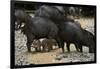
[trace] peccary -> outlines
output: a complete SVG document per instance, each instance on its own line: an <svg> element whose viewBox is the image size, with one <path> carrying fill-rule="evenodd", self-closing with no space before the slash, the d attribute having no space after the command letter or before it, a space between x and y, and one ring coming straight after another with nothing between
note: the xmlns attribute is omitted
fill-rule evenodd
<svg viewBox="0 0 100 69"><path fill-rule="evenodd" d="M31 52L31 51L30 47L34 39L47 38L49 39L56 38L56 37L58 33L58 28L55 23L50 20L51 19L40 17L35 17L33 18L26 13L22 10L16 10L15 12L15 16L17 21L17 25L22 25L23 21L24 22L24 26L25 27L21 28L22 32L26 35L27 39L27 47L29 52Z"/></svg>
<svg viewBox="0 0 100 69"><path fill-rule="evenodd" d="M67 43L68 51L70 51L69 47L70 43L74 43L76 47L76 48L79 52L79 48L82 53L82 46L85 45L89 47L89 52L94 52L95 46L94 35L90 33L90 32L85 30L81 28L81 26L75 23L69 22L65 22L67 23L60 24L59 28L60 28L59 32L60 44L59 44L61 48L62 46L63 53L64 51L64 42L66 42Z"/></svg>
<svg viewBox="0 0 100 69"><path fill-rule="evenodd" d="M89 47L89 51L90 53L94 53L95 51L95 47L96 49L95 44L95 36L90 32L84 29L82 30L83 32L83 39L81 45L79 46L81 53L82 51L82 45Z"/></svg>
<svg viewBox="0 0 100 69"><path fill-rule="evenodd" d="M42 40L41 44L43 48L43 51L48 51L48 52L53 49L53 46L57 46L57 44L56 40L52 39L48 39L44 38L46 39Z"/></svg>
<svg viewBox="0 0 100 69"><path fill-rule="evenodd" d="M41 50L41 44L40 40L34 40L32 44L32 47L36 49L35 50L36 52L40 52Z"/></svg>
<svg viewBox="0 0 100 69"><path fill-rule="evenodd" d="M58 24L64 22L66 18L65 18L64 14L64 10L62 6L54 6L45 5L41 6L38 10L35 11L35 16L44 17L48 18L54 22Z"/></svg>

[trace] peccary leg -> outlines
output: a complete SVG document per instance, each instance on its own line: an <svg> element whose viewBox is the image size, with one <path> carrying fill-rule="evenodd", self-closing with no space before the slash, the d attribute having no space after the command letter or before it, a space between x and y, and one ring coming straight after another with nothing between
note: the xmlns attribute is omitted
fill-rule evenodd
<svg viewBox="0 0 100 69"><path fill-rule="evenodd" d="M52 40L49 40L49 46L50 50L53 50L53 45Z"/></svg>
<svg viewBox="0 0 100 69"><path fill-rule="evenodd" d="M41 51L41 44L39 40L37 40L37 44L36 51L39 52Z"/></svg>
<svg viewBox="0 0 100 69"><path fill-rule="evenodd" d="M51 49L51 48L49 44L47 48L48 49L48 53Z"/></svg>
<svg viewBox="0 0 100 69"><path fill-rule="evenodd" d="M48 49L49 51L53 49L51 44L50 46L49 44Z"/></svg>
<svg viewBox="0 0 100 69"><path fill-rule="evenodd" d="M83 52L82 47L81 45L80 48L80 52Z"/></svg>
<svg viewBox="0 0 100 69"><path fill-rule="evenodd" d="M63 53L64 53L64 42L61 42L61 45Z"/></svg>
<svg viewBox="0 0 100 69"><path fill-rule="evenodd" d="M28 52L31 52L31 43L32 43L29 39L27 42L27 46Z"/></svg>
<svg viewBox="0 0 100 69"><path fill-rule="evenodd" d="M40 40L39 41L38 39L39 43L38 47L39 45L39 51L41 51L41 44Z"/></svg>
<svg viewBox="0 0 100 69"><path fill-rule="evenodd" d="M94 53L94 49L93 51L94 47L93 49L91 45L89 48L89 53Z"/></svg>
<svg viewBox="0 0 100 69"><path fill-rule="evenodd" d="M27 46L28 52L31 52L31 45L33 41L33 36L31 35L27 35Z"/></svg>
<svg viewBox="0 0 100 69"><path fill-rule="evenodd" d="M35 48L36 50L36 52L40 52L41 51L40 47Z"/></svg>
<svg viewBox="0 0 100 69"><path fill-rule="evenodd" d="M93 53L94 52L90 49L89 48L89 53Z"/></svg>
<svg viewBox="0 0 100 69"><path fill-rule="evenodd" d="M58 48L62 48L61 45L62 44L58 41L57 40L58 46Z"/></svg>
<svg viewBox="0 0 100 69"><path fill-rule="evenodd" d="M38 52L38 48L35 48L36 52Z"/></svg>
<svg viewBox="0 0 100 69"><path fill-rule="evenodd" d="M76 43L75 44L76 49L79 53L79 50L78 45L80 44ZM82 53L82 46L80 46L80 49Z"/></svg>
<svg viewBox="0 0 100 69"><path fill-rule="evenodd" d="M59 48L62 48L61 45L60 39L58 38L54 39L56 40Z"/></svg>
<svg viewBox="0 0 100 69"><path fill-rule="evenodd" d="M45 52L45 48L46 50L45 46L46 48L45 44L42 44L43 49L41 50L44 52Z"/></svg>
<svg viewBox="0 0 100 69"><path fill-rule="evenodd" d="M43 52L45 52L45 46L43 46Z"/></svg>
<svg viewBox="0 0 100 69"><path fill-rule="evenodd" d="M59 40L56 40L58 44L58 46L60 49L61 47L64 54L64 42Z"/></svg>
<svg viewBox="0 0 100 69"><path fill-rule="evenodd" d="M68 42L66 46L66 47L69 53L70 51L70 43Z"/></svg>
<svg viewBox="0 0 100 69"><path fill-rule="evenodd" d="M41 46L39 46L39 52L41 52Z"/></svg>
<svg viewBox="0 0 100 69"><path fill-rule="evenodd" d="M44 51L45 53L48 48L47 43L44 42L42 45L43 49L43 53Z"/></svg>
<svg viewBox="0 0 100 69"><path fill-rule="evenodd" d="M80 50L80 52L83 52L82 47L81 43L80 45L79 43L78 46Z"/></svg>

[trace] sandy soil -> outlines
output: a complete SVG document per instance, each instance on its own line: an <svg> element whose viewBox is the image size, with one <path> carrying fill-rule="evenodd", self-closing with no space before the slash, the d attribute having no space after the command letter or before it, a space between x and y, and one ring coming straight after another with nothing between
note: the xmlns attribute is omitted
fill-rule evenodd
<svg viewBox="0 0 100 69"><path fill-rule="evenodd" d="M81 62L90 61L94 61L94 54L92 53L88 53L88 48L86 47L83 48L84 52L85 53L81 53L77 52L76 51L74 44L71 44L71 51L69 54L66 49L66 53L62 53L62 50L57 48L58 49L52 50L49 52L43 52L45 53L37 52L29 53L27 52L26 43L27 39L25 35L21 34L20 31L15 31L15 64L18 65L22 65L37 64L42 64L57 63L62 63L69 62L67 63L72 62ZM77 20L81 23L81 25L83 28L88 30L94 34L94 20L93 18L89 19L89 18L84 19L86 18L82 18Z"/></svg>

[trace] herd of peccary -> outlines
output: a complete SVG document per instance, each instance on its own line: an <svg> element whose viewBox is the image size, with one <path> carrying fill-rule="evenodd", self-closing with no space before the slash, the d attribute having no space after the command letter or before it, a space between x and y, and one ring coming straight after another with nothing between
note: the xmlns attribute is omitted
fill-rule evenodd
<svg viewBox="0 0 100 69"><path fill-rule="evenodd" d="M90 53L94 53L95 51L95 36L90 32L82 28L79 22L74 20L75 19L70 19L66 18L65 14L65 10L64 10L63 6L54 6L42 5L44 6L40 6L39 8L35 10L34 17L29 16L29 14L25 12L26 11L20 9L16 9L15 12L14 17L15 15L15 20L17 23L15 26L15 28L16 30L21 29L22 32L25 36L26 34L27 40L27 45L26 43L28 51L29 52L31 52L31 46L34 42L34 46L35 45L34 41L37 42L36 51L40 51L41 45L42 43L43 48L44 52L47 48L49 52L52 48L52 46L54 43L58 45L59 48L62 48L63 53L64 51L64 44L66 41L66 46L69 52L70 50L70 43L76 44L75 45L75 46L77 50L77 51L82 52L83 52L82 47L83 45L88 47ZM38 40L40 39L42 39L40 38L44 38L46 39L41 42ZM24 22L24 26L23 27L21 26ZM53 44L52 40L56 40L55 41ZM41 44L39 44L40 42Z"/></svg>

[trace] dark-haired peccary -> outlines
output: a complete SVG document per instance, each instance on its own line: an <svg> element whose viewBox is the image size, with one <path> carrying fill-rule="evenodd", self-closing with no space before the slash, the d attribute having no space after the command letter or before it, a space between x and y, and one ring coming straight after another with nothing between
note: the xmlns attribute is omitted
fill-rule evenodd
<svg viewBox="0 0 100 69"><path fill-rule="evenodd" d="M44 6L40 6L40 8L35 11L35 16L43 17L48 18L54 22L54 23L59 24L62 22L64 22L66 18L65 18L64 14L64 10L63 6L55 6L43 5Z"/></svg>
<svg viewBox="0 0 100 69"><path fill-rule="evenodd" d="M83 30L83 38L81 46L79 46L81 53L82 51L82 47L83 45L89 47L89 51L90 53L94 53L95 51L95 47L96 49L95 44L95 37L92 33L88 31L83 29L82 32Z"/></svg>
<svg viewBox="0 0 100 69"><path fill-rule="evenodd" d="M84 45L88 47L89 47L89 52L94 52L95 46L95 36L91 33L90 32L85 30L81 28L82 27L77 24L72 22L66 22L62 24L60 24L59 29L60 27L59 34L60 42L59 43L61 44L59 44L62 49L63 53L64 51L64 42L68 43L67 44L66 46L68 47L68 51L70 51L69 47L70 43L74 43L77 50L78 52L80 48L81 53L82 51L82 46Z"/></svg>
<svg viewBox="0 0 100 69"><path fill-rule="evenodd" d="M21 26L23 22L24 24L23 28L18 28L21 29L24 34L26 35L27 39L27 46L28 52L31 52L31 48L30 48L34 39L46 38L51 39L55 39L58 33L58 28L54 22L51 22L53 21L47 18L42 17L38 17L38 16L33 18L30 16L29 15L29 14L22 10L15 10L15 16L17 23L16 27L17 26L20 25Z"/></svg>

